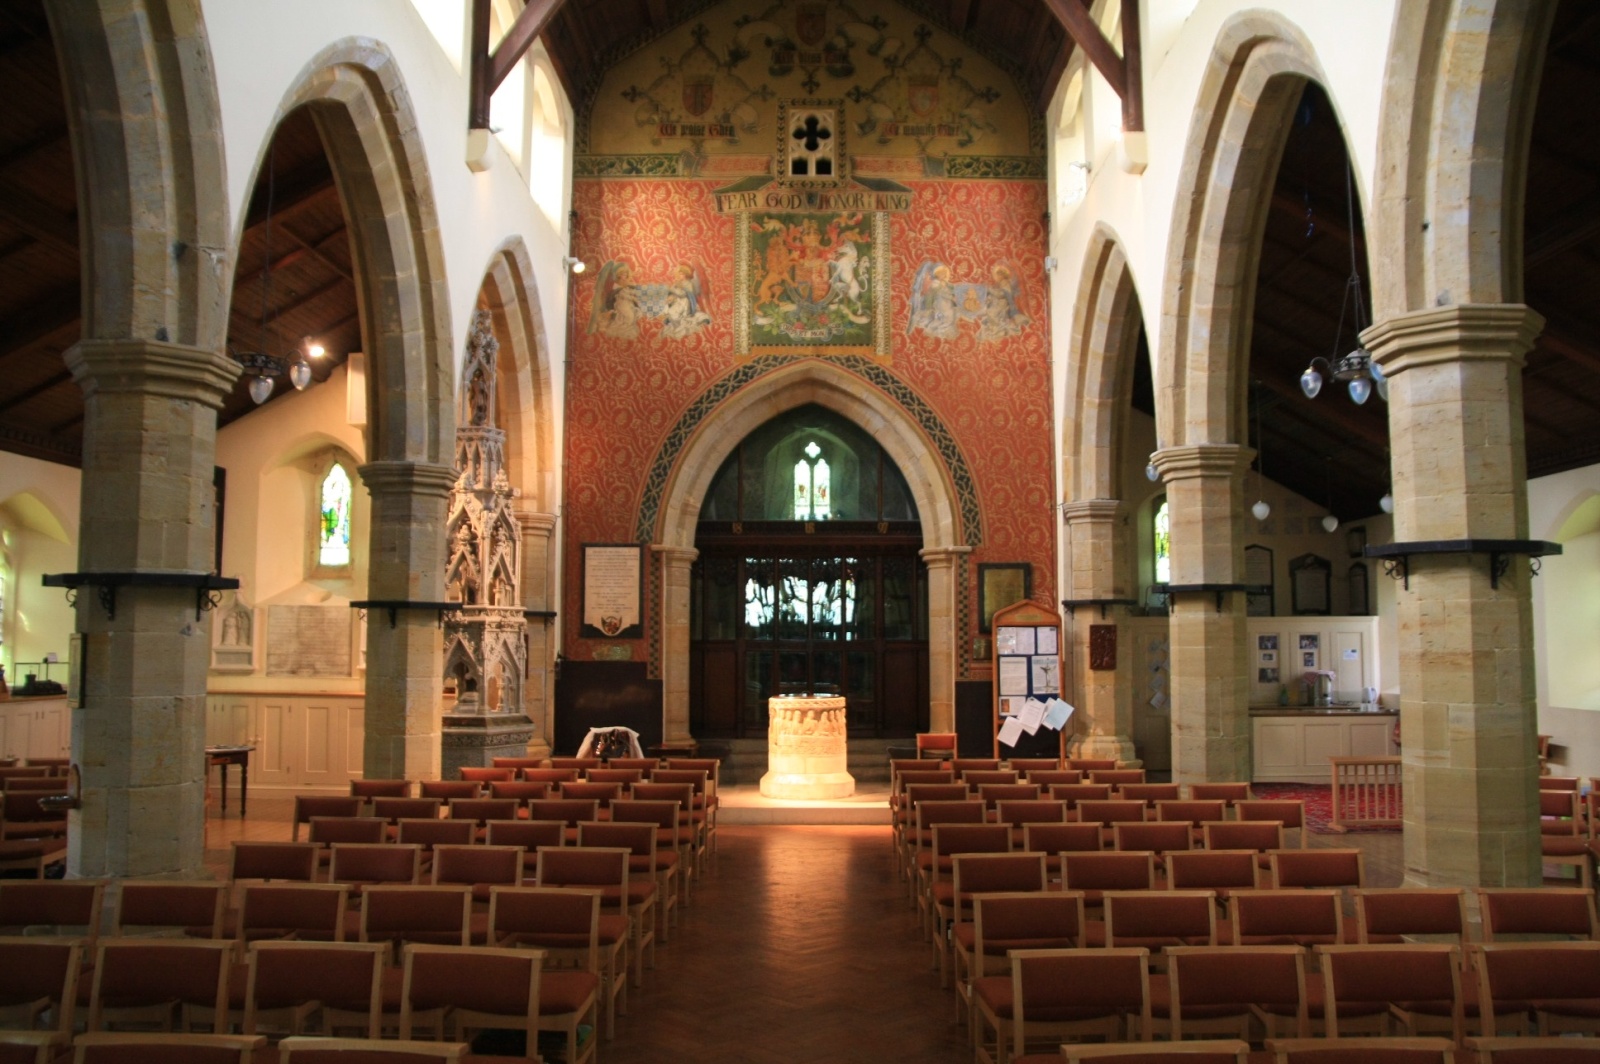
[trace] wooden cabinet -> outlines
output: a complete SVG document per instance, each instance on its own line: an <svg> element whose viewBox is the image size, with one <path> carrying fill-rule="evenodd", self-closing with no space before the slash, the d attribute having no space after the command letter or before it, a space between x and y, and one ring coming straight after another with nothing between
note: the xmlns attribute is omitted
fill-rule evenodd
<svg viewBox="0 0 1600 1064"><path fill-rule="evenodd" d="M345 790L350 779L361 777L364 734L364 697L346 694L214 692L207 695L206 736L207 745L253 745L249 772L252 786Z"/></svg>
<svg viewBox="0 0 1600 1064"><path fill-rule="evenodd" d="M1372 757L1391 756L1395 751L1391 733L1397 716L1392 712L1351 712L1331 714L1290 710L1252 714L1254 753L1253 782L1287 782L1330 783L1330 759L1334 757Z"/></svg>
<svg viewBox="0 0 1600 1064"><path fill-rule="evenodd" d="M70 720L64 695L33 698L18 698L0 703L0 756L23 758L65 757L70 755Z"/></svg>

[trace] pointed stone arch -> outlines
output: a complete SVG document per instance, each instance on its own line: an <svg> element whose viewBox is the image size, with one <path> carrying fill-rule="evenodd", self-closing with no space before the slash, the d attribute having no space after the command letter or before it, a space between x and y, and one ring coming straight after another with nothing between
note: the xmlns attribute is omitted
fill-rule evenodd
<svg viewBox="0 0 1600 1064"><path fill-rule="evenodd" d="M975 493L963 456L934 412L900 383L898 396L882 386L895 380L867 360L798 358L750 363L705 393L706 407L680 439L675 432L655 464L661 487L641 509L640 532L662 558L660 631L662 636L663 734L667 743L688 741L689 571L697 554L694 544L700 508L720 465L750 432L788 410L813 403L846 417L873 436L904 476L922 522L923 556L929 575L929 661L930 729L954 731L957 621L956 601L961 569L959 559L981 540ZM721 386L749 374L738 386Z"/></svg>
<svg viewBox="0 0 1600 1064"><path fill-rule="evenodd" d="M538 284L528 249L520 236L512 236L495 251L485 271L477 303L493 315L495 333L500 342L500 369L501 427L507 431L506 459L509 478L524 493L525 509L541 512L554 512L557 483L554 394L549 357L549 341L539 299Z"/></svg>

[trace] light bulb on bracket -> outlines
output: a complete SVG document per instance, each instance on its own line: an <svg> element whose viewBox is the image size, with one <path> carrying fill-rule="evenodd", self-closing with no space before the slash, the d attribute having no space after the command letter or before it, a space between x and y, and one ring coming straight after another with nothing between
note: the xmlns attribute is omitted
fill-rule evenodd
<svg viewBox="0 0 1600 1064"><path fill-rule="evenodd" d="M258 405L264 403L272 394L274 385L271 377L261 376L253 376L248 384L248 391L253 401Z"/></svg>
<svg viewBox="0 0 1600 1064"><path fill-rule="evenodd" d="M1255 502L1251 508L1251 512L1258 521L1264 521L1270 516L1271 510L1271 505L1262 499Z"/></svg>

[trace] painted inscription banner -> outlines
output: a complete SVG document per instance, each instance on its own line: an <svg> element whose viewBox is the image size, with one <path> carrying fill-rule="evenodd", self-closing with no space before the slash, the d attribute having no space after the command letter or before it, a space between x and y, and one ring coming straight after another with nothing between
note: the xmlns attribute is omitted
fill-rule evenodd
<svg viewBox="0 0 1600 1064"><path fill-rule="evenodd" d="M267 676L333 677L350 676L352 672L351 612L347 607L275 605L267 607L268 629L266 671Z"/></svg>
<svg viewBox="0 0 1600 1064"><path fill-rule="evenodd" d="M792 354L888 356L888 270L888 228L885 214L854 211L824 212L757 211L740 215L736 263L738 351L742 355Z"/></svg>
<svg viewBox="0 0 1600 1064"><path fill-rule="evenodd" d="M583 598L582 633L584 637L639 638L643 635L641 608L642 574L642 548L635 544L621 545L586 544L583 548Z"/></svg>

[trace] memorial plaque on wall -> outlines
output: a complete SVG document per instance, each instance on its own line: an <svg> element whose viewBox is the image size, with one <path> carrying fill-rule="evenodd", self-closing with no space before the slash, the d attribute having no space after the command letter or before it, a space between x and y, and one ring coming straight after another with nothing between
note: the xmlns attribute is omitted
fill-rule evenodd
<svg viewBox="0 0 1600 1064"><path fill-rule="evenodd" d="M583 546L583 608L580 635L589 638L641 638L643 634L641 610L642 588L642 548L636 544L619 545L587 544Z"/></svg>
<svg viewBox="0 0 1600 1064"><path fill-rule="evenodd" d="M1096 624L1089 627L1089 666L1091 670L1099 671L1114 670L1116 666L1117 642L1117 626L1108 624Z"/></svg>
<svg viewBox="0 0 1600 1064"><path fill-rule="evenodd" d="M348 607L304 606L268 606L267 611L267 676L346 677L352 675L352 613Z"/></svg>

